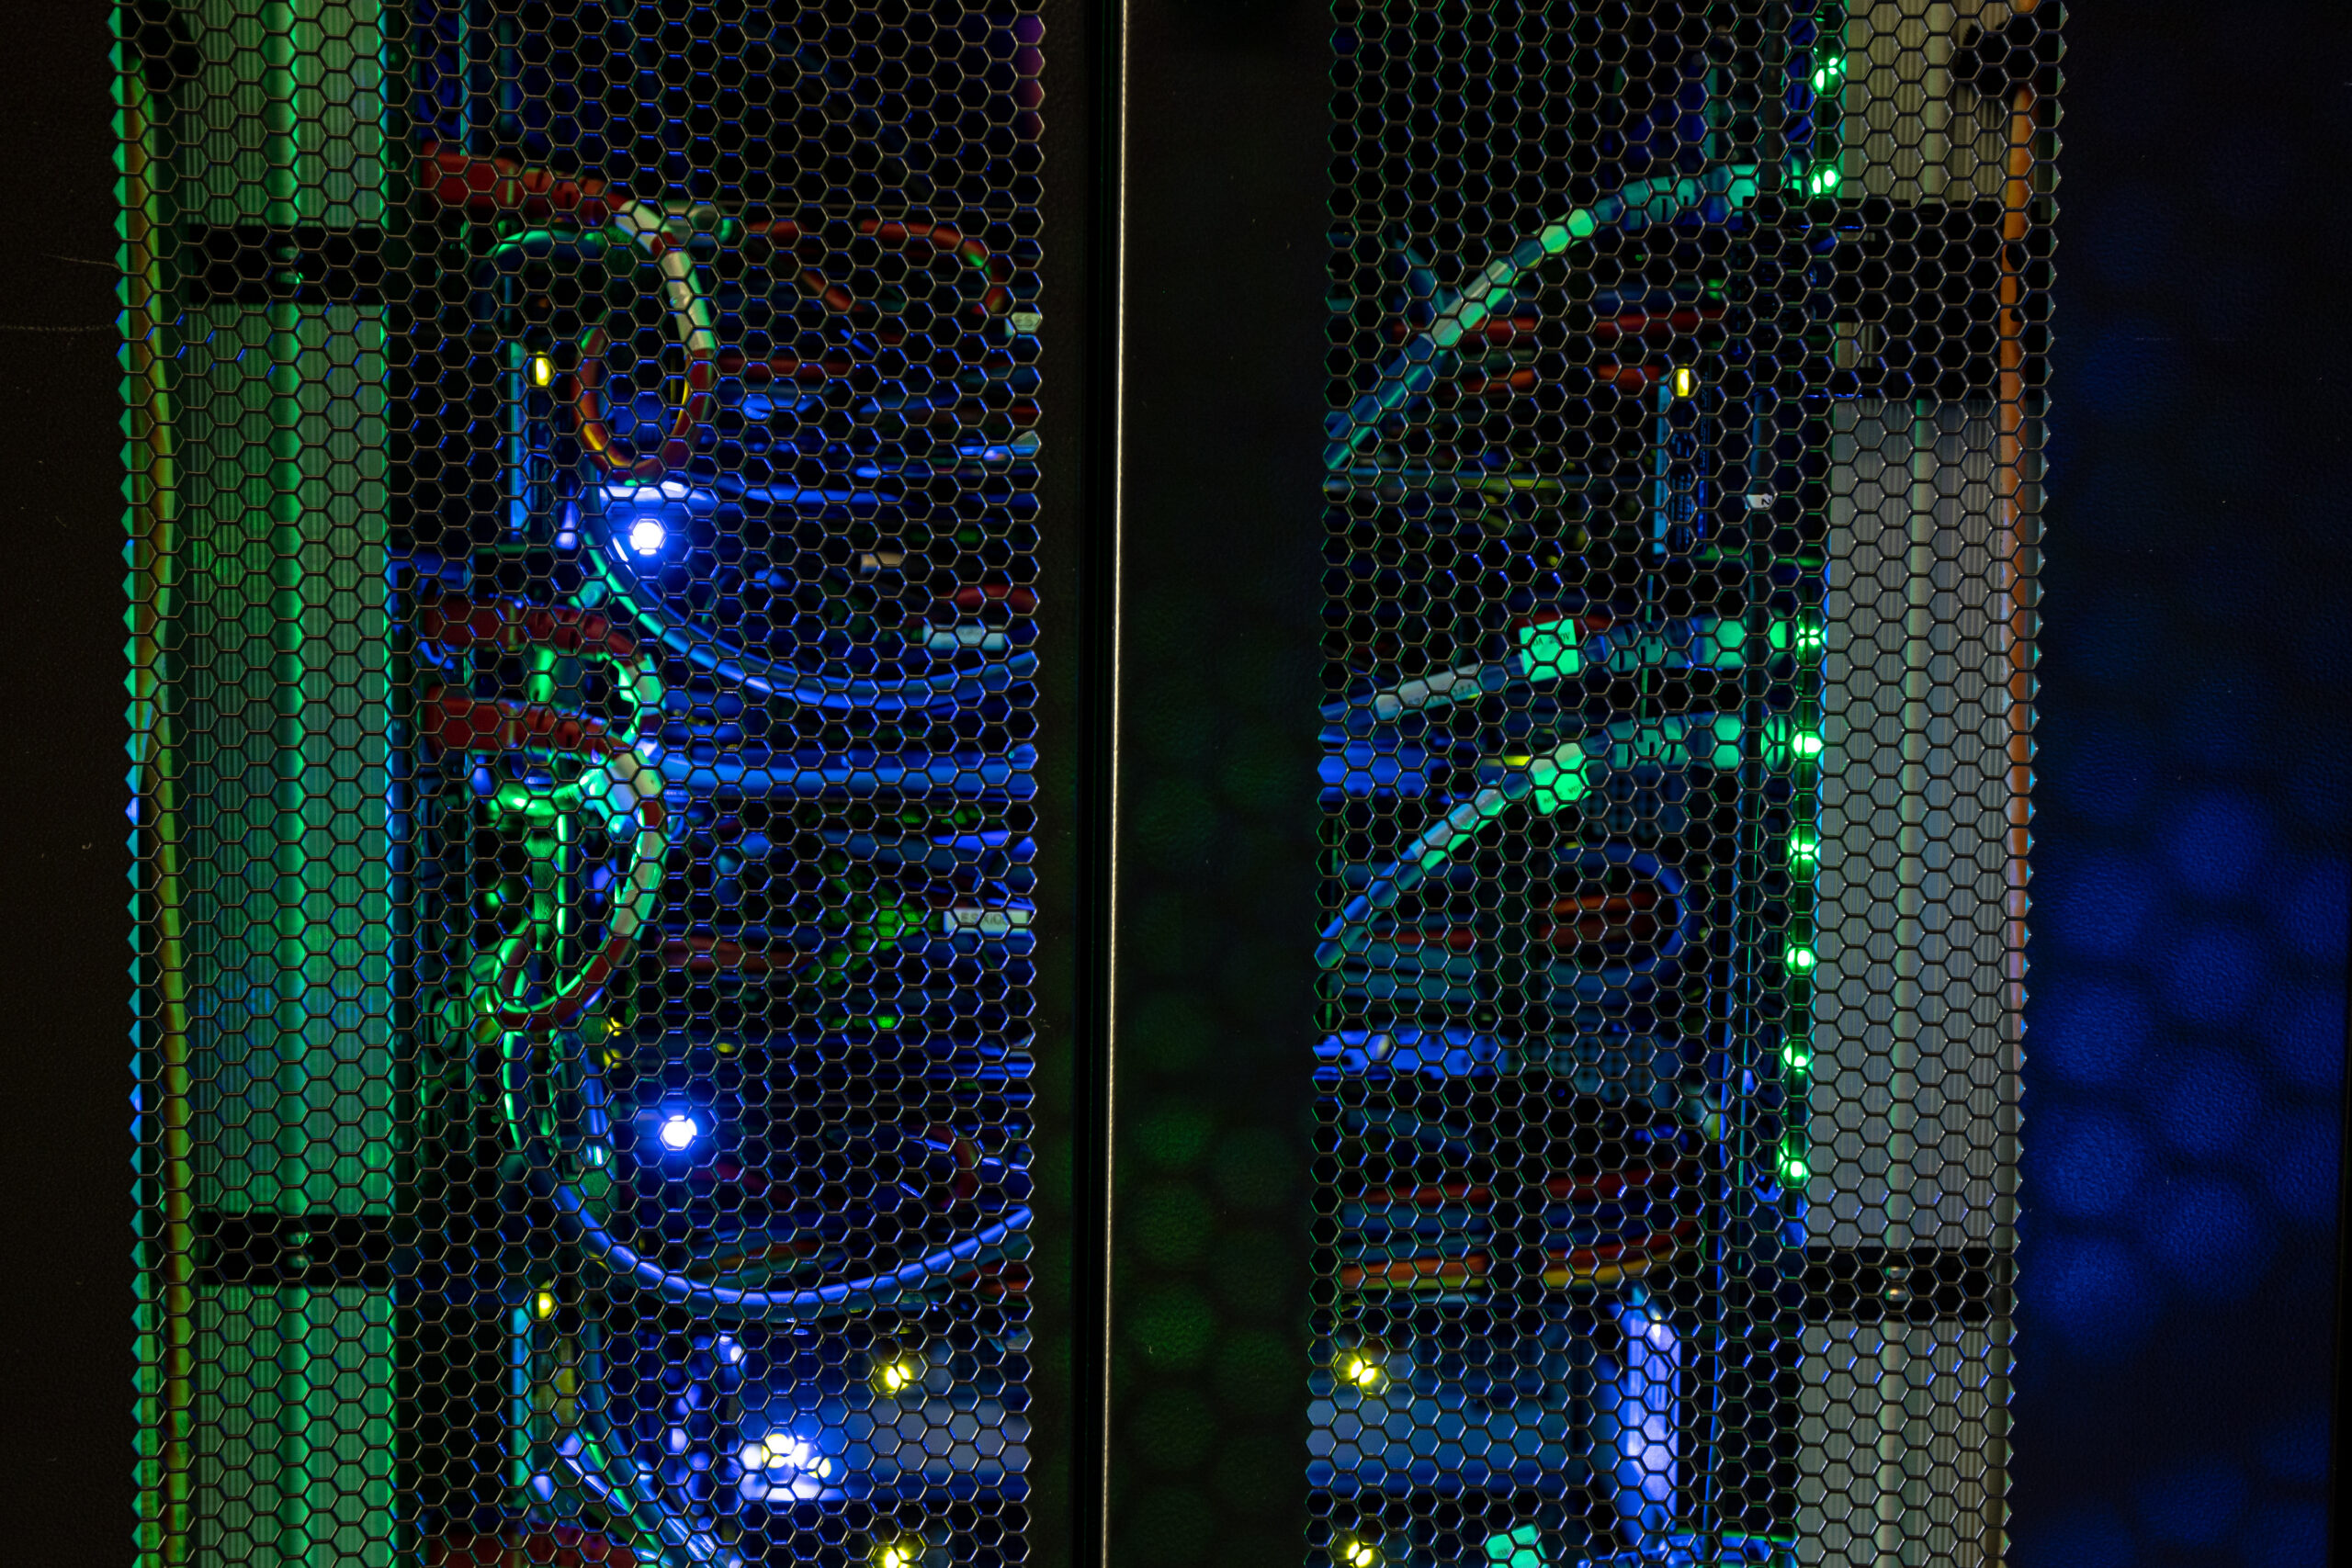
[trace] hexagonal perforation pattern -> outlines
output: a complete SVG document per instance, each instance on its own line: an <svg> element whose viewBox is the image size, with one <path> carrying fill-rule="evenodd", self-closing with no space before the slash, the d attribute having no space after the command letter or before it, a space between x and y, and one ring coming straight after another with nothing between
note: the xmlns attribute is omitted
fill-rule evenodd
<svg viewBox="0 0 2352 1568"><path fill-rule="evenodd" d="M1041 21L1024 4L603 6L567 0L136 0L119 12L129 382L141 1002L142 1562L270 1563L1005 1564L1023 1559L1028 1466Z"/></svg>
<svg viewBox="0 0 2352 1568"><path fill-rule="evenodd" d="M1587 9L1420 1L1337 7L1322 792L1325 805L1310 1559L1345 1567L2000 1561L2030 688L2030 571L2057 10L1673 3Z"/></svg>

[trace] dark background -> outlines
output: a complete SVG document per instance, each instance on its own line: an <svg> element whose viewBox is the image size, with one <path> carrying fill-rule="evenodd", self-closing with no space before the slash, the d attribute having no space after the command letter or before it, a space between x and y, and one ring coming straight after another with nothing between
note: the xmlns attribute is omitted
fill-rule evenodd
<svg viewBox="0 0 2352 1568"><path fill-rule="evenodd" d="M20 192L0 254L0 424L13 478L0 494L0 633L8 650L0 742L0 1098L12 1124L0 1136L0 1256L10 1260L0 1308L0 1557L127 1566L132 1554L133 1362L130 982L123 464L116 308L110 39L105 5L0 1L0 53L8 72L0 96L0 163Z"/></svg>
<svg viewBox="0 0 2352 1568"><path fill-rule="evenodd" d="M2071 6L2063 125L2031 933L2014 1501L2017 1568L2120 1568L2125 1564L2317 1568L2326 1558L2352 773L2352 312L2343 281L2352 245L2352 19L2340 6L2094 2Z"/></svg>
<svg viewBox="0 0 2352 1568"><path fill-rule="evenodd" d="M2017 1568L2231 1563L2296 1568L2324 1562L2333 1398L2348 863L2352 863L2352 17L2329 5L2088 0L2070 17L2051 439L2014 1486ZM0 422L14 481L0 489L0 620L12 658L0 747L6 1127L0 1145L0 1527L10 1560L106 1565L131 1553L131 1294L121 440L112 318L113 176L105 7L5 0L0 14L11 68L0 123L15 219L0 266ZM1197 64L1296 45L1289 28L1317 7L1170 1L1157 41ZM1249 914L1224 935L1233 1000L1281 1005L1292 984L1252 931L1294 926L1221 861L1211 885ZM1152 610L1152 581L1129 577L1130 659L1193 659L1186 615ZM1218 787L1244 817L1278 808L1280 749L1234 760ZM1306 674L1204 663L1204 691L1262 711ZM1148 868L1173 895L1197 825L1165 808L1136 826L1160 844ZM1243 81L1228 100L1161 101L1156 117L1250 113L1306 126L1315 107L1254 105ZM1254 319L1259 344L1313 353L1319 325ZM1122 1528L1142 1530L1176 1502L1140 1475ZM1214 1201L1280 1206L1282 1174L1269 1168ZM1129 280L1136 343L1174 330ZM1250 1483L1250 1470L1204 1457L1193 1471L1209 1489ZM1189 311L1251 292L1232 276L1204 279ZM1241 1420L1262 1450L1293 1423L1272 1407ZM1134 171L1184 178L1182 137ZM1164 1064L1183 1077L1182 1030L1217 1024L1176 1017ZM1201 188L1201 224L1250 220ZM1280 475L1298 463L1248 446L1231 456ZM1158 1189L1183 1246L1183 1179ZM1263 556L1231 563L1237 584L1289 564ZM1179 1400L1136 1417L1194 1422ZM1193 768L1170 728L1162 764Z"/></svg>

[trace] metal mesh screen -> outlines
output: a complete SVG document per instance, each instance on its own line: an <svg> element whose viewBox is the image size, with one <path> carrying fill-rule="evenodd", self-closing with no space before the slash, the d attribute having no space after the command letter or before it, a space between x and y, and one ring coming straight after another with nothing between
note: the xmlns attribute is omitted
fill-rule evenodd
<svg viewBox="0 0 2352 1568"><path fill-rule="evenodd" d="M1323 867L1310 1551L1340 1568L1632 1563L1991 1563L2000 1562L2030 749L2031 588L2057 8L1670 2L1591 8L1415 0L1337 11L1328 423Z"/></svg>
<svg viewBox="0 0 2352 1568"><path fill-rule="evenodd" d="M610 8L564 0L135 0L117 12L126 287L138 938L142 1562L156 1564L994 1564L1023 1558L1028 1439L1040 22L1019 0L927 9L727 0Z"/></svg>

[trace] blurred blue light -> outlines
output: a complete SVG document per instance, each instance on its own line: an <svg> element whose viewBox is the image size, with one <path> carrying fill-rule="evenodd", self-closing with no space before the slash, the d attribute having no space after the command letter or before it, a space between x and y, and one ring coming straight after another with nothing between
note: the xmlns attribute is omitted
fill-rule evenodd
<svg viewBox="0 0 2352 1568"><path fill-rule="evenodd" d="M683 1151L692 1146L701 1136L702 1131L700 1124L692 1115L673 1112L662 1122L658 1135L665 1146L674 1151Z"/></svg>
<svg viewBox="0 0 2352 1568"><path fill-rule="evenodd" d="M2276 1233L2236 1183L2222 1177L2178 1179L2165 1190L2164 1209L2151 1216L2153 1249L2172 1275L2190 1289L2215 1300L2241 1300L2260 1287L2275 1245Z"/></svg>
<svg viewBox="0 0 2352 1568"><path fill-rule="evenodd" d="M2092 1362L2111 1362L2131 1354L2151 1327L2162 1297L2134 1249L2115 1237L2057 1232L2047 1234L2041 1243L2041 1268L2019 1273L2019 1286L2030 1309L2064 1332L2075 1354Z"/></svg>
<svg viewBox="0 0 2352 1568"><path fill-rule="evenodd" d="M2184 1464L2150 1480L2140 1488L2140 1512L2145 1524L2159 1539L2193 1546L2213 1545L2224 1540L2245 1512L2249 1490L2245 1475L2234 1461L2220 1457Z"/></svg>
<svg viewBox="0 0 2352 1568"><path fill-rule="evenodd" d="M666 528L658 517L641 514L630 525L628 536L629 547L639 556L651 556L659 553L666 541Z"/></svg>
<svg viewBox="0 0 2352 1568"><path fill-rule="evenodd" d="M2039 1016L2031 1022L2039 1057L2059 1077L2075 1084L2096 1085L2124 1081L2143 1052L2151 1029L2147 1010L2139 993L2111 982L2061 979L2044 987Z"/></svg>
<svg viewBox="0 0 2352 1568"><path fill-rule="evenodd" d="M2128 1120L2113 1114L2057 1111L2049 1112L2041 1136L2028 1156L2046 1203L2057 1213L2080 1217L2112 1214L2131 1204L2144 1180L2149 1164L2145 1138Z"/></svg>

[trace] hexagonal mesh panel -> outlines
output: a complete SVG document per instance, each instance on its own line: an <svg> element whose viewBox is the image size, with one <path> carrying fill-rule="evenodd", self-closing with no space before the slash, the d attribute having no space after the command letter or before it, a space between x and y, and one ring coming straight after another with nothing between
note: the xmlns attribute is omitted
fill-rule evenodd
<svg viewBox="0 0 2352 1568"><path fill-rule="evenodd" d="M1310 1556L1342 1568L1663 1563L1991 1563L1999 1562L2030 732L2031 592L2056 8L1665 2L1595 7L1411 0L1338 7L1329 355L1322 967Z"/></svg>
<svg viewBox="0 0 2352 1568"><path fill-rule="evenodd" d="M1028 1460L1038 80L1042 28L1023 0L920 8L732 0L607 7L574 0L132 0L118 13L132 547L141 1234L142 1562L157 1564L996 1564L1022 1559Z"/></svg>

